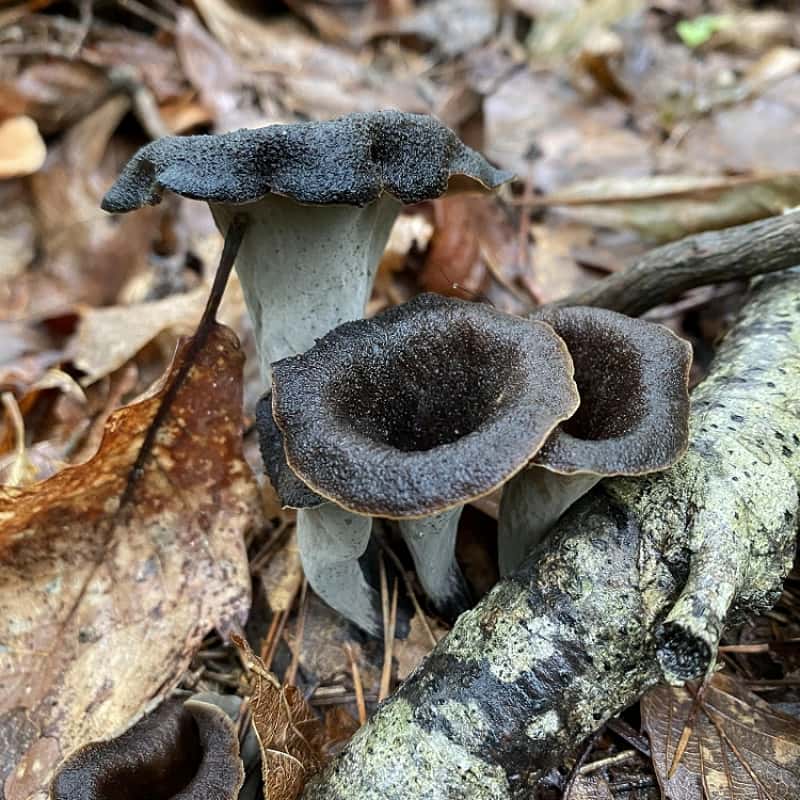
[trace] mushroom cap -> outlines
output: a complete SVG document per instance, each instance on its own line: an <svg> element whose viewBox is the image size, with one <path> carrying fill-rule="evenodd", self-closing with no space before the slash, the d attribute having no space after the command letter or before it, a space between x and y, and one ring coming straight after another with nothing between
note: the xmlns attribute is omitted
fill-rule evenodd
<svg viewBox="0 0 800 800"><path fill-rule="evenodd" d="M533 463L562 474L589 473L605 476L642 474L667 468L680 458L687 448L689 409L688 382L692 353L690 345L663 326L607 310L588 307L563 307L536 313L534 317L550 324L566 343L575 365L575 377L582 403L573 417L561 423L535 457Z"/></svg>
<svg viewBox="0 0 800 800"><path fill-rule="evenodd" d="M256 425L258 433L260 450L266 473L283 506L296 509L315 507L327 502L305 485L289 467L285 457L283 436L272 415L272 392L267 392L256 403Z"/></svg>
<svg viewBox="0 0 800 800"><path fill-rule="evenodd" d="M452 131L433 117L392 111L351 114L331 121L276 125L221 134L162 138L141 148L131 159L101 203L104 211L124 212L159 203L164 189L194 199L217 203L247 204L274 192L302 203L316 205L334 204L364 206L387 192L406 204L439 197L450 189L492 190L512 177L511 173L495 169L479 154L464 145Z"/></svg>
<svg viewBox="0 0 800 800"><path fill-rule="evenodd" d="M60 767L51 784L50 800L236 800L244 775L235 727L224 711L214 705L190 699L186 704L176 700L168 700L117 738L88 744L73 753Z"/></svg>
<svg viewBox="0 0 800 800"><path fill-rule="evenodd" d="M283 435L287 463L300 479L319 495L354 513L401 519L432 515L491 492L525 466L560 421L570 416L579 405L571 361L563 341L546 324L504 314L488 306L425 293L374 318L346 323L331 331L306 353L273 363L273 416Z"/></svg>

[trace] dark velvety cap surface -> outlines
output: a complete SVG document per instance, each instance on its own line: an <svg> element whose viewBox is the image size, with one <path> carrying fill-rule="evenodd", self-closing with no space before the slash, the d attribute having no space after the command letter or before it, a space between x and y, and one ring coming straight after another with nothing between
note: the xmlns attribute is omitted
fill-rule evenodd
<svg viewBox="0 0 800 800"><path fill-rule="evenodd" d="M332 121L274 125L256 129L244 129L226 134L163 138L145 146L134 155L103 200L102 208L111 212L123 212L158 203L165 189L187 197L218 203L248 203L274 192L307 204L366 205L387 191L405 204L443 196L452 182L462 188L491 190L513 176L492 166L479 154L464 145L451 130L433 117L391 111L351 114Z"/></svg>
<svg viewBox="0 0 800 800"><path fill-rule="evenodd" d="M122 735L112 740L88 744L77 751L62 764L52 782L50 795L53 800L213 800L235 800L244 777L235 727L223 711L209 704L190 701L185 705L177 700L168 700Z"/></svg>
<svg viewBox="0 0 800 800"><path fill-rule="evenodd" d="M556 425L575 411L578 401L570 359L563 342L548 325L504 314L488 306L426 294L373 318L347 323L333 330L307 352L273 364L273 415L284 436L286 457L292 470L318 494L356 513L395 518L418 517L436 513L492 491L526 465Z"/></svg>
<svg viewBox="0 0 800 800"><path fill-rule="evenodd" d="M552 325L566 343L575 364L575 378L582 402L575 415L560 425L534 459L535 463L557 472L566 473L588 472L603 475L636 475L663 469L674 463L684 452L688 443L690 345L663 326L602 309L583 307L552 309L534 316Z"/></svg>
<svg viewBox="0 0 800 800"><path fill-rule="evenodd" d="M259 439L259 447L266 472L283 506L298 509L318 506L326 501L308 488L289 467L285 458L283 436L276 424L272 415L272 397L271 392L262 396L256 405L256 423Z"/></svg>

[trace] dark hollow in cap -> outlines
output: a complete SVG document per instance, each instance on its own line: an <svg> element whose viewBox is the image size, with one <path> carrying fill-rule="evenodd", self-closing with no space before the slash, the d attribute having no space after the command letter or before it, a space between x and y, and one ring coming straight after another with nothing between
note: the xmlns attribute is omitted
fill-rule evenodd
<svg viewBox="0 0 800 800"><path fill-rule="evenodd" d="M288 466L315 492L352 512L399 519L431 515L486 494L510 478L530 460L556 425L575 411L578 401L570 359L563 342L548 325L505 314L487 306L426 294L371 319L345 323L332 331L307 352L273 364L273 416L283 435Z"/></svg>
<svg viewBox="0 0 800 800"><path fill-rule="evenodd" d="M243 129L225 134L162 138L141 148L132 158L101 203L104 211L124 212L159 203L164 189L187 197L215 203L249 203L274 192L302 203L318 205L336 204L364 206L387 192L406 204L442 196L448 189L492 190L512 177L510 173L493 168L483 157L463 144L451 130L433 117L392 111L350 114L331 121L273 125L256 129Z"/></svg>
<svg viewBox="0 0 800 800"><path fill-rule="evenodd" d="M689 410L688 381L692 347L665 327L606 310L586 307L567 307L539 313L534 317L548 322L566 343L575 366L575 378L581 398L580 406L574 416L560 425L535 457L534 463L561 474L592 473L602 475L636 475L663 469L674 463L687 448Z"/></svg>
<svg viewBox="0 0 800 800"><path fill-rule="evenodd" d="M52 782L50 794L52 800L207 800L236 800L244 775L235 728L225 713L215 706L202 702L169 700L114 740L91 743L79 749L62 764Z"/></svg>

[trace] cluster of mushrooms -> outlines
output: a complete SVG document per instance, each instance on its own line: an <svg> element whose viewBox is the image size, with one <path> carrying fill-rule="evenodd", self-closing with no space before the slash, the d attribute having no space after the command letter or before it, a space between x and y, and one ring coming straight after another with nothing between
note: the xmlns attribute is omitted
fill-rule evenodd
<svg viewBox="0 0 800 800"><path fill-rule="evenodd" d="M280 125L213 136L169 137L145 146L134 156L102 202L106 211L123 212L160 202L164 190L207 202L223 236L237 226L244 229L235 263L253 322L265 393L255 413L265 467L284 504L297 509L297 534L303 566L311 586L327 603L373 636L382 631L380 595L364 576L359 560L369 543L374 519L394 520L414 560L420 582L439 613L452 618L470 605L469 591L453 555L462 506L503 486L498 528L500 571L513 571L569 505L604 476L639 474L664 469L680 457L687 444L689 346L663 326L592 308L545 309L528 319L503 313L487 305L425 294L368 320L362 318L385 244L401 206L461 191L490 192L512 176L495 169L434 118L384 110L326 122Z"/></svg>

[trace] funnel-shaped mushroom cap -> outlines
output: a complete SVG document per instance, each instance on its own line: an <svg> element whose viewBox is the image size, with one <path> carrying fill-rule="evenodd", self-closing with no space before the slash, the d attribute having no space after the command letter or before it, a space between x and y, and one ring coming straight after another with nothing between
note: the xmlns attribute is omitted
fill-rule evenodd
<svg viewBox="0 0 800 800"><path fill-rule="evenodd" d="M274 125L256 129L244 129L225 134L162 138L138 150L103 200L102 207L109 212L123 212L158 203L164 189L190 198L225 204L251 203L271 193L285 196L305 204L323 205L334 204L363 206L379 198L385 191L404 203L414 203L440 196L450 189L490 190L510 179L512 174L494 169L483 157L464 145L452 131L433 117L392 111L352 114L332 121Z"/></svg>
<svg viewBox="0 0 800 800"><path fill-rule="evenodd" d="M537 451L554 427L573 413L578 403L571 362L564 343L548 325L500 313L491 307L427 294L375 317L338 326L304 354L281 360L273 365L273 415L283 434L288 465L314 492L355 513L394 518L419 517L440 512L492 491L523 467Z"/></svg>
<svg viewBox="0 0 800 800"><path fill-rule="evenodd" d="M689 406L688 381L692 347L665 327L606 310L586 307L567 307L540 313L534 317L548 322L566 343L575 366L575 377L582 400L576 414L558 427L535 457L534 464L562 474L589 473L600 475L636 475L663 469L674 463L687 448Z"/></svg>
<svg viewBox="0 0 800 800"><path fill-rule="evenodd" d="M272 412L272 394L268 392L260 398L256 405L256 425L258 433L260 450L266 473L283 506L296 509L320 506L326 501L307 487L288 466L285 456L283 435L275 423Z"/></svg>
<svg viewBox="0 0 800 800"><path fill-rule="evenodd" d="M91 743L76 751L60 768L52 782L50 796L54 800L235 800L244 777L237 736L233 724L223 711L210 703L189 700L184 704L170 699L119 737L109 741Z"/></svg>

